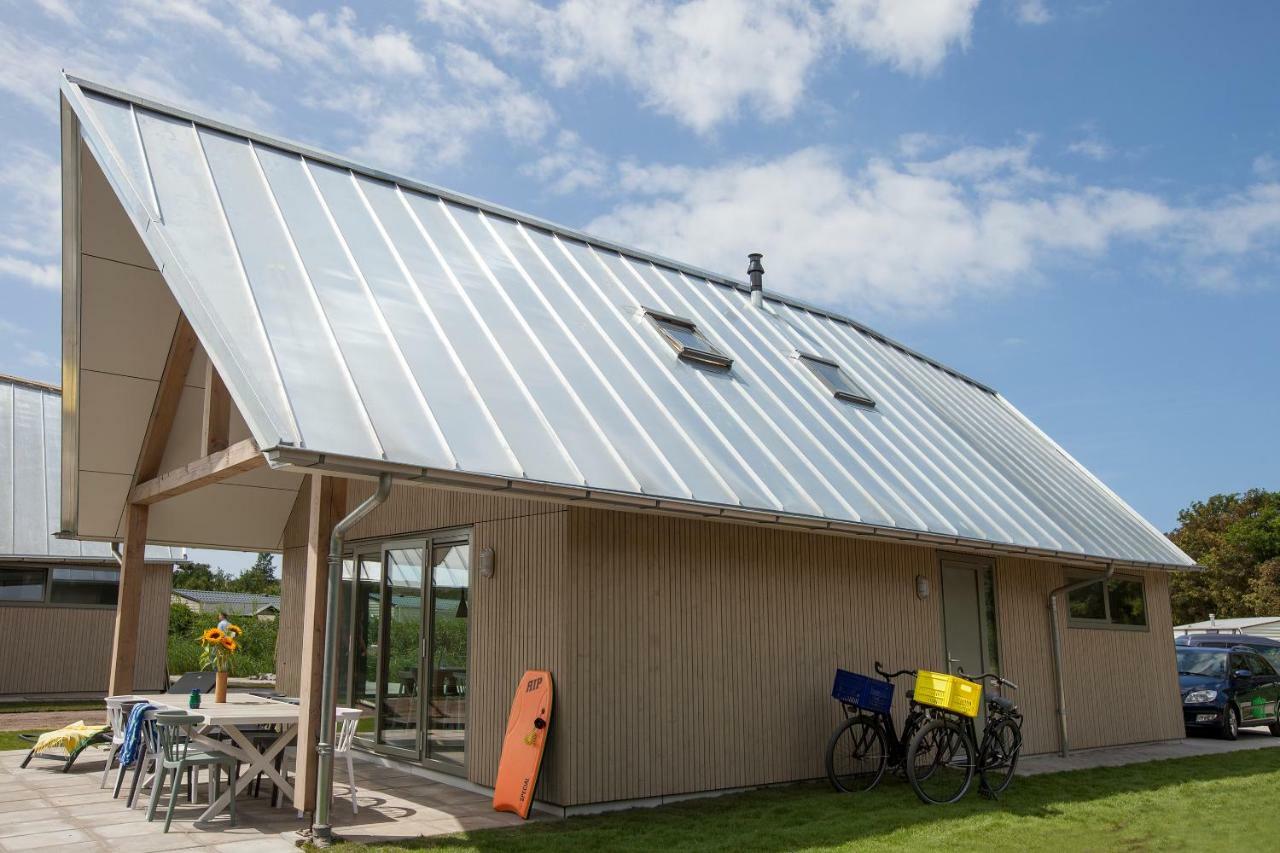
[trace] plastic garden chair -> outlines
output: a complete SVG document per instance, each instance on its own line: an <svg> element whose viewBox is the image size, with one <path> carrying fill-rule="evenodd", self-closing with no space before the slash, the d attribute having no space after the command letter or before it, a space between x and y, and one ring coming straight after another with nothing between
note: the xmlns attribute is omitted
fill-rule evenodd
<svg viewBox="0 0 1280 853"><path fill-rule="evenodd" d="M194 793L190 775L191 770L204 766L209 768L214 798L220 795L221 769L226 769L229 783L234 791L236 761L234 757L220 752L196 751L191 749L190 730L192 725L201 721L201 717L185 714L181 715L157 715L155 722L160 751L157 756L159 762L158 773L154 778L147 820L153 820L165 779L169 772L173 774L163 832L169 831L180 788L184 774L188 774L188 793ZM234 793L229 799L228 811L231 825L236 825L235 797Z"/></svg>
<svg viewBox="0 0 1280 853"><path fill-rule="evenodd" d="M107 707L109 732L111 737L100 787L105 788L108 782L109 775L114 762L124 743L126 726L130 710L141 701L129 695L107 697L105 701ZM123 767L118 775L123 775Z"/></svg>
<svg viewBox="0 0 1280 853"><path fill-rule="evenodd" d="M356 709L340 708L337 713L337 726L334 753L335 759L345 757L348 773L351 803L353 814L358 814L357 791L353 767L352 748L353 741L362 712Z"/></svg>

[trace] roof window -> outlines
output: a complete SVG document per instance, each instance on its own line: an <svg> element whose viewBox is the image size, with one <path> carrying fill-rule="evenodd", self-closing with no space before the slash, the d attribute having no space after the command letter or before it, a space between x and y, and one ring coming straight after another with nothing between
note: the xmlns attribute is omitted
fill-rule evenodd
<svg viewBox="0 0 1280 853"><path fill-rule="evenodd" d="M733 359L716 348L698 329L695 323L691 320L646 308L644 312L646 317L660 333L665 341L674 349L680 358L700 364L725 369L732 367Z"/></svg>
<svg viewBox="0 0 1280 853"><path fill-rule="evenodd" d="M807 353L799 352L796 356L805 367L838 399L873 408L875 403L860 386L849 377L836 362L823 357Z"/></svg>

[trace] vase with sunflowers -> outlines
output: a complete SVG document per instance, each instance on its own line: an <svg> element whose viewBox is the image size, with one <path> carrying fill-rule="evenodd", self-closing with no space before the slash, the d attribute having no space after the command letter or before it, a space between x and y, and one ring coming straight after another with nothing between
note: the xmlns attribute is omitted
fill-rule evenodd
<svg viewBox="0 0 1280 853"><path fill-rule="evenodd" d="M199 640L202 646L200 660L202 668L214 670L216 674L215 689L215 703L225 703L229 673L233 667L234 657L239 649L238 639L244 632L237 626L224 620L219 625L204 631Z"/></svg>

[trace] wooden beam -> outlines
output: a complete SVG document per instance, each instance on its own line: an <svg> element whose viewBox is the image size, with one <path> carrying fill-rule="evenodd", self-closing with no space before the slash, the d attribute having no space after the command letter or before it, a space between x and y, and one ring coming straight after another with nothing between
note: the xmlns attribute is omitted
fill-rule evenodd
<svg viewBox="0 0 1280 853"><path fill-rule="evenodd" d="M211 362L207 362L205 377L204 406L201 447L203 455L207 456L228 447L231 403L227 388Z"/></svg>
<svg viewBox="0 0 1280 853"><path fill-rule="evenodd" d="M262 466L267 462L253 439L245 439L229 447L196 460L178 469L170 471L138 484L130 491L128 500L132 504L150 505L230 478L239 474Z"/></svg>
<svg viewBox="0 0 1280 853"><path fill-rule="evenodd" d="M121 695L133 692L143 587L145 580L145 552L149 512L149 507L129 504L125 513L125 537L123 547L123 558L119 576L118 597L114 628L108 695Z"/></svg>
<svg viewBox="0 0 1280 853"><path fill-rule="evenodd" d="M159 471L187 376L197 344L197 338L185 315L179 314L168 355L164 366L139 455L133 483L137 484L154 478Z"/></svg>
<svg viewBox="0 0 1280 853"><path fill-rule="evenodd" d="M297 753L294 803L297 810L311 812L315 805L315 788L318 757L316 752L321 724L322 678L327 597L329 537L335 524L346 514L346 479L313 474L310 478L310 498L306 563L303 591L302 635L299 695L301 709Z"/></svg>

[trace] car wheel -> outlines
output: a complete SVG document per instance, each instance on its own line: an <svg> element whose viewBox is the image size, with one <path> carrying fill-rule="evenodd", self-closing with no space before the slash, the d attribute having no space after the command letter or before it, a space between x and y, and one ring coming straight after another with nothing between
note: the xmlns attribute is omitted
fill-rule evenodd
<svg viewBox="0 0 1280 853"><path fill-rule="evenodd" d="M1240 722L1239 712L1234 705L1228 705L1224 712L1223 725L1220 733L1222 738L1228 740L1233 741L1237 740L1239 734Z"/></svg>
<svg viewBox="0 0 1280 853"><path fill-rule="evenodd" d="M1280 702L1277 702L1276 715L1276 721L1270 724L1268 728L1270 733L1273 737L1280 737Z"/></svg>

